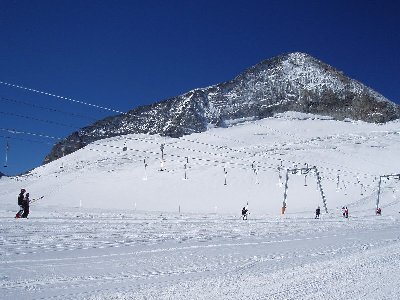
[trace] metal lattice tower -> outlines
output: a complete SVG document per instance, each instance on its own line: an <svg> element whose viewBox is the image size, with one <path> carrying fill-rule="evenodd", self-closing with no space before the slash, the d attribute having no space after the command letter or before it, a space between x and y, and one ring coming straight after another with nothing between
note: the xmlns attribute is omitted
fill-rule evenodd
<svg viewBox="0 0 400 300"><path fill-rule="evenodd" d="M312 166L314 167L295 168L289 169L286 170L286 178L284 188L284 198L282 208L282 214L284 214L286 207L286 203L288 187L289 175L290 173L295 174L299 172L304 175L307 175L310 171L314 171L315 174L317 178L318 191L319 189L320 193L325 211L327 213L328 213L326 196L325 195L322 186L321 181L321 177L316 166Z"/></svg>

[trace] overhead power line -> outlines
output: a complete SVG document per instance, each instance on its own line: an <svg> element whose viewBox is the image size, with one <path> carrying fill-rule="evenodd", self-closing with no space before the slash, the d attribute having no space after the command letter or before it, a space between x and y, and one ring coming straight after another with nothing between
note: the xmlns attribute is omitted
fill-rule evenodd
<svg viewBox="0 0 400 300"><path fill-rule="evenodd" d="M11 87L28 91L52 97L62 100L68 101L88 106L103 110L110 111L121 114L125 114L123 112L106 107L78 100L67 97L62 96L46 92L35 89L30 88L15 84L2 81L0 81L0 84L10 87Z"/></svg>

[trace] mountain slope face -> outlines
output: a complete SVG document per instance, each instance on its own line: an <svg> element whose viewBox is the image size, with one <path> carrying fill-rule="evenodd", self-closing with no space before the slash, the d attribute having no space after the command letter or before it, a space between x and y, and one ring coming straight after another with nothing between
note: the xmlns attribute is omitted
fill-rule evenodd
<svg viewBox="0 0 400 300"><path fill-rule="evenodd" d="M385 122L400 118L400 107L366 86L346 76L341 72L326 64L306 54L296 52L266 60L252 67L230 81L213 86L193 90L185 94L147 106L142 106L121 115L106 118L73 133L65 139L59 142L45 158L46 163L61 157L63 152L69 154L96 140L114 136L135 133L159 134L173 137L177 137L206 130L210 127L221 127L228 126L233 120L242 119L260 119L271 116L276 113L288 111L294 111L324 115L340 120L347 118L372 122Z"/></svg>

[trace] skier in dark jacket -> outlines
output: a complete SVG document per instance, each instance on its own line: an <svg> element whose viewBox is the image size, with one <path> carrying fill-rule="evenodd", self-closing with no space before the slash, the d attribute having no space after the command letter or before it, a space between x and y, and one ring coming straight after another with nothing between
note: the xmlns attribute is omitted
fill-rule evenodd
<svg viewBox="0 0 400 300"><path fill-rule="evenodd" d="M24 211L22 215L22 218L27 218L29 214L29 205L30 201L29 197L29 193L26 193L23 203L23 209Z"/></svg>
<svg viewBox="0 0 400 300"><path fill-rule="evenodd" d="M18 204L20 207L20 209L17 213L15 217L16 218L20 218L22 216L24 209L23 210L24 198L24 194L26 190L25 189L21 189L21 191L18 197Z"/></svg>
<svg viewBox="0 0 400 300"><path fill-rule="evenodd" d="M247 220L247 216L248 210L246 207L243 207L242 210L242 218L243 220Z"/></svg>
<svg viewBox="0 0 400 300"><path fill-rule="evenodd" d="M316 210L316 214L315 218L318 219L319 219L320 215L320 207L318 206Z"/></svg>

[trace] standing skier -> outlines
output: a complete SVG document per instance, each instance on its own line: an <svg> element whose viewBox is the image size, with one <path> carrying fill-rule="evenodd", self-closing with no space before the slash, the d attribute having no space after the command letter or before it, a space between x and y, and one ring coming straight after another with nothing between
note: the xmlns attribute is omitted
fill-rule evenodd
<svg viewBox="0 0 400 300"><path fill-rule="evenodd" d="M247 220L248 213L248 209L245 207L243 207L242 210L242 218L243 220Z"/></svg>
<svg viewBox="0 0 400 300"><path fill-rule="evenodd" d="M25 189L21 189L20 193L18 197L18 204L20 208L20 209L16 214L15 218L20 218L22 215L24 210L23 208L24 194L26 190Z"/></svg>
<svg viewBox="0 0 400 300"><path fill-rule="evenodd" d="M318 219L319 219L320 215L320 211L321 213L319 205L316 209L315 214L316 212L316 214L315 218Z"/></svg>
<svg viewBox="0 0 400 300"><path fill-rule="evenodd" d="M346 205L344 212L344 217L347 218L348 218L348 209Z"/></svg>
<svg viewBox="0 0 400 300"><path fill-rule="evenodd" d="M26 193L23 203L23 207L24 211L22 215L22 218L27 218L29 214L29 205L30 201L29 197L29 193Z"/></svg>

